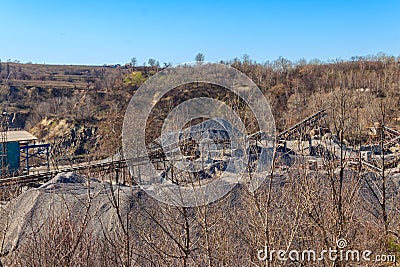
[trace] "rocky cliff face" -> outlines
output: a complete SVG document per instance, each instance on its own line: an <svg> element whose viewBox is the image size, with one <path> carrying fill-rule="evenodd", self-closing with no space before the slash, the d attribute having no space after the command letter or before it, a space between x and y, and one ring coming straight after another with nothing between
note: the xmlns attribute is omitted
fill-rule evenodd
<svg viewBox="0 0 400 267"><path fill-rule="evenodd" d="M39 122L31 131L34 135L44 142L50 143L52 156L59 159L71 158L76 159L82 158L88 154L96 154L96 151L99 152L98 135L98 127L93 125L85 124L81 124L73 120L61 119L51 119L45 118Z"/></svg>

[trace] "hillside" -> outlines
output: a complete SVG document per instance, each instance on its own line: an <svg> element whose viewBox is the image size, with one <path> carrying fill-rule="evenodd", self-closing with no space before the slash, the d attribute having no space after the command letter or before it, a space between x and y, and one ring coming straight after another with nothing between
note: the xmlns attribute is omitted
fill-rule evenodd
<svg viewBox="0 0 400 267"><path fill-rule="evenodd" d="M79 156L97 153L101 157L112 154L119 149L122 120L127 104L137 88L150 76L158 70L152 67L108 66L81 66L26 64L7 62L2 62L0 70L0 108L5 109L14 116L13 127L28 130L44 141L52 143L53 153L63 157ZM356 58L351 61L339 61L328 63L293 63L281 57L270 63L260 64L247 60L234 60L223 62L247 74L260 88L270 101L275 117L278 131L282 131L307 116L323 108L327 109L330 114L325 123L333 132L338 131L338 126L335 122L340 98L346 103L347 138L351 140L357 134L366 132L366 128L379 120L380 107L385 106L385 123L396 129L400 124L400 64L398 59L384 55L367 58ZM164 97L157 107L162 112L154 112L155 119L149 126L156 130L151 133L157 133L163 120L168 108L174 106L191 97L208 96L223 100L229 99L226 90L205 84L183 86ZM232 107L238 103L231 103Z"/></svg>

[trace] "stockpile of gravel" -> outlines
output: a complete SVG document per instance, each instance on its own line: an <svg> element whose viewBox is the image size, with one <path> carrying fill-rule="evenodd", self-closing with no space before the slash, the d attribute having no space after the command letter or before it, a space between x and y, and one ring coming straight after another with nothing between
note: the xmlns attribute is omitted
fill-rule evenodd
<svg viewBox="0 0 400 267"><path fill-rule="evenodd" d="M48 182L39 188L34 189L30 189L0 208L0 229L4 229L5 234L1 233L0 242L4 242L1 254L6 254L18 248L25 242L32 242L36 232L50 222L54 222L54 224L64 223L76 227L75 231L79 231L83 226L85 229L85 234L93 238L118 235L121 230L121 221L118 220L118 212L123 217L128 211L135 196L139 190L134 187L120 186L116 187L108 183L102 183L96 180L88 179L73 173L64 173L58 175Z"/></svg>

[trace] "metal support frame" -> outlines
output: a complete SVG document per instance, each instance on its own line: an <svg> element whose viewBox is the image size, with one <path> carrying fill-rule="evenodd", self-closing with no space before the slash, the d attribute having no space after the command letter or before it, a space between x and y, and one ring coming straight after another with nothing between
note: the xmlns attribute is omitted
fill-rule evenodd
<svg viewBox="0 0 400 267"><path fill-rule="evenodd" d="M20 151L25 154L23 159L21 161L21 166L25 164L25 169L26 167L27 174L29 174L29 171L32 166L30 165L29 160L31 158L38 158L42 160L45 160L47 167L48 171L50 169L49 156L49 152L50 144L29 144L20 147ZM35 150L30 154L29 152L30 148L31 149Z"/></svg>
<svg viewBox="0 0 400 267"><path fill-rule="evenodd" d="M385 133L386 140L384 142L384 148L387 149L391 146L396 145L394 144L399 143L400 145L400 132L399 132L384 125L383 128L383 129Z"/></svg>
<svg viewBox="0 0 400 267"><path fill-rule="evenodd" d="M325 110L321 110L316 113L296 124L287 130L286 130L278 135L278 139L282 139L287 140L291 137L302 132L302 131L308 127L312 127L313 126L319 121L324 118L327 114Z"/></svg>
<svg viewBox="0 0 400 267"><path fill-rule="evenodd" d="M8 114L6 112L2 112L0 115L0 136L1 150L0 155L1 165L0 176L9 174L8 173L8 169L7 150L7 141L8 143L7 137L7 133L9 126L8 118Z"/></svg>

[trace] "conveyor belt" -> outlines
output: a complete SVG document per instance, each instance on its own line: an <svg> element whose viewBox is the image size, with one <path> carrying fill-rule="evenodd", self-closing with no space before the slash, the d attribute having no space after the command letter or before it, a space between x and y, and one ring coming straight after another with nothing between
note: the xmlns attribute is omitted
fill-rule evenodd
<svg viewBox="0 0 400 267"><path fill-rule="evenodd" d="M148 158L154 163L161 162L166 160L164 154L160 148L156 148L150 152L148 157L140 157L128 160L123 159L121 160L115 160L98 162L74 165L58 169L31 174L19 176L3 178L0 179L0 187L8 186L13 185L23 185L40 182L45 182L49 180L56 175L60 173L80 171L89 170L93 172L100 171L109 171L123 168L127 167L127 163L134 165L142 165L148 163Z"/></svg>
<svg viewBox="0 0 400 267"><path fill-rule="evenodd" d="M375 172L382 173L382 169L374 165L362 160L361 162L364 167L369 169Z"/></svg>
<svg viewBox="0 0 400 267"><path fill-rule="evenodd" d="M42 172L31 174L13 177L4 178L0 179L0 187L14 185L18 184L21 185L34 183L41 182L45 182L49 180L56 175L60 173L79 171L86 170L97 171L122 168L126 167L126 160L121 160L117 161L104 162L98 163L84 164L58 169Z"/></svg>
<svg viewBox="0 0 400 267"><path fill-rule="evenodd" d="M316 113L296 124L287 130L284 131L279 134L278 135L278 139L282 139L286 140L293 135L300 132L307 127L315 125L318 121L325 117L327 114L325 110L321 110Z"/></svg>

